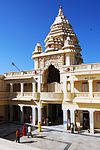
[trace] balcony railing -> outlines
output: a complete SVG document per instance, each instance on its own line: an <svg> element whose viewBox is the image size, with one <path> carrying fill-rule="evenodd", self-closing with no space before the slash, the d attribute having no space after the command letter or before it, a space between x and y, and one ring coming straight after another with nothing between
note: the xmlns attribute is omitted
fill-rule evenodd
<svg viewBox="0 0 100 150"><path fill-rule="evenodd" d="M39 100L40 96L40 93L27 92L23 92L23 96L28 97L30 97L34 100Z"/></svg>
<svg viewBox="0 0 100 150"><path fill-rule="evenodd" d="M100 98L100 92L93 92L93 97L98 98Z"/></svg>
<svg viewBox="0 0 100 150"><path fill-rule="evenodd" d="M82 98L90 98L90 96L89 92L78 92L80 93L75 93L75 97ZM100 92L93 92L93 97L91 98L100 98Z"/></svg>
<svg viewBox="0 0 100 150"><path fill-rule="evenodd" d="M59 93L49 92L43 92L41 93L40 94L40 99L46 101L44 100L51 101L49 100L53 101L51 100L56 101L62 101L63 99L63 93Z"/></svg>
<svg viewBox="0 0 100 150"><path fill-rule="evenodd" d="M21 96L21 92L13 92L12 95L9 95L13 98L19 98L19 100L22 96L23 97L24 100L24 96L26 98L30 98L34 100L39 100L40 96L40 93L27 92L23 92L23 94Z"/></svg>
<svg viewBox="0 0 100 150"><path fill-rule="evenodd" d="M27 97L31 97L32 96L32 92L23 92L23 96Z"/></svg>
<svg viewBox="0 0 100 150"><path fill-rule="evenodd" d="M49 100L62 101L63 99L63 93L60 93L48 92L35 93L29 92L23 92L23 96L22 94L23 98L25 97L29 98L27 97L31 97L31 99L36 100L40 100L38 99L43 100ZM12 95L13 98L21 97L21 92L13 92Z"/></svg>
<svg viewBox="0 0 100 150"><path fill-rule="evenodd" d="M10 93L11 97L17 97L21 96L21 92L13 92L11 95Z"/></svg>
<svg viewBox="0 0 100 150"><path fill-rule="evenodd" d="M75 93L75 97L84 97L82 98L86 97L89 97L89 92L78 92L80 93Z"/></svg>

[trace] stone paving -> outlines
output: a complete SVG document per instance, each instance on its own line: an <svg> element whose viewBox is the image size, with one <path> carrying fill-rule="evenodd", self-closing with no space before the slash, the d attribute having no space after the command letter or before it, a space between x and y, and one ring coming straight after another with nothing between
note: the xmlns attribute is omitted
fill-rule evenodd
<svg viewBox="0 0 100 150"><path fill-rule="evenodd" d="M26 136L21 137L21 144L16 143L18 144L16 145L22 145L27 146L27 150L31 150L31 148L38 148L44 150L78 150L92 150L99 149L100 145L100 133L92 135L93 134L86 133L88 132L78 134L76 133L74 134L68 133L60 128L54 127L46 127L42 128L42 132L39 133L37 129L37 128L34 127L34 129L32 133L33 135L34 136L29 138ZM15 129L18 127L22 127L17 125L11 124L12 128L10 128L10 125L9 123L7 127L4 123L4 125L0 126L0 133L2 130L3 136L3 138L13 141L12 143L15 143ZM7 132L7 135L5 132L5 136L3 132L4 131L6 131L6 129L10 129L9 131L10 133ZM20 147L19 150L21 149ZM9 128L7 128L8 126ZM11 129L11 133L10 131ZM1 132L0 134L1 136ZM0 149L1 150L1 147Z"/></svg>

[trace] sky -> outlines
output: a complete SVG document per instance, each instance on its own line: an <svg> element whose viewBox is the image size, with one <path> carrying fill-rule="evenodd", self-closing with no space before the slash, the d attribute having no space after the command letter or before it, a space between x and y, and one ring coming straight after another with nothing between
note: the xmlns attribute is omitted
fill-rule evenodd
<svg viewBox="0 0 100 150"><path fill-rule="evenodd" d="M12 64L13 61L19 69L20 67L20 70L32 70L34 66L33 60L31 59L35 46L37 42L40 42L43 47L43 50L45 50L45 45L44 41L46 37L50 30L50 27L54 21L56 16L57 16L60 5L61 5L65 16L66 16L72 26L74 31L79 39L80 45L82 49L82 53L83 59L85 64L90 63L99 63L100 61L100 0L0 0L0 74L3 74L7 72L13 72L18 71Z"/></svg>

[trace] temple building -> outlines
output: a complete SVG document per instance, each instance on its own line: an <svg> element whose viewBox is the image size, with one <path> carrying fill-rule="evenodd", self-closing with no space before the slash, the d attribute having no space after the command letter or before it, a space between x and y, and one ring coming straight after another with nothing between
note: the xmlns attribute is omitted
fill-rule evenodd
<svg viewBox="0 0 100 150"><path fill-rule="evenodd" d="M90 64L84 64L83 59L81 53L81 48L79 44L79 41L73 29L68 20L65 16L61 7L60 8L58 14L50 28L50 31L45 39L45 51L43 51L41 44L38 42L35 47L35 49L32 54L32 58L34 62L34 68L33 70L14 72L9 72L4 74L0 76L0 122L5 121L24 123L30 123L36 126L40 122L45 126L47 117L51 125L61 125L62 123L62 128L69 129L71 123L75 125L73 126L77 126L81 128L81 130L88 130L92 133L94 133L96 129L100 129L100 63Z"/></svg>

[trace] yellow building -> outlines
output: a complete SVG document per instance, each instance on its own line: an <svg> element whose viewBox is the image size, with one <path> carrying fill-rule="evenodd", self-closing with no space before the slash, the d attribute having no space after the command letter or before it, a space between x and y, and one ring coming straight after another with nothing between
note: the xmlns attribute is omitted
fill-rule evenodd
<svg viewBox="0 0 100 150"><path fill-rule="evenodd" d="M51 123L51 125L56 125L63 124L64 129L69 129L70 124L73 123L74 125L83 129L90 129L90 133L94 133L95 129L100 129L100 63L92 64L83 64L83 61L81 53L81 48L77 37L73 30L73 29L68 20L64 15L62 8L60 8L57 16L50 29L50 31L45 40L45 50L43 53L41 44L38 42L32 55L32 59L34 60L34 70L23 71L19 72L13 72L7 73L0 77L0 121L10 121L23 123L28 122L34 125L38 124L39 121L43 124L47 123L48 119Z"/></svg>

